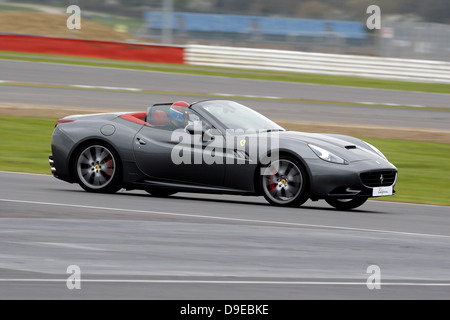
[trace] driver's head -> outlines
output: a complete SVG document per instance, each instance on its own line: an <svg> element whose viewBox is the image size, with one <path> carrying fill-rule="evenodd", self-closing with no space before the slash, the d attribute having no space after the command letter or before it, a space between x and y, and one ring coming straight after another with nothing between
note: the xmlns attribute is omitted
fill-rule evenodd
<svg viewBox="0 0 450 320"><path fill-rule="evenodd" d="M180 127L184 126L185 124L188 120L186 116L187 114L188 109L190 105L186 102L182 101L178 101L174 103L173 103L171 107L170 108L170 118L172 123Z"/></svg>

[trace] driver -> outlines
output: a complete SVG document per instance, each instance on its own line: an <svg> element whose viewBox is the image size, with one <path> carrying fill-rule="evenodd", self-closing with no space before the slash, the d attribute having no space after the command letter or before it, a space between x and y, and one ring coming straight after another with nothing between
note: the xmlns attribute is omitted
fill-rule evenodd
<svg viewBox="0 0 450 320"><path fill-rule="evenodd" d="M186 102L182 101L178 101L174 103L171 105L169 113L170 119L170 123L174 130L183 128L184 130L188 124L189 125L191 122L189 118L189 109L188 109L190 105Z"/></svg>

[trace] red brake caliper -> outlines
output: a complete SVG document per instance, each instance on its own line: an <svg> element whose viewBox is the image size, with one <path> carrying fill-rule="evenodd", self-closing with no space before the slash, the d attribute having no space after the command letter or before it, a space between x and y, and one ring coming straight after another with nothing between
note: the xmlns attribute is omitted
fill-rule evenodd
<svg viewBox="0 0 450 320"><path fill-rule="evenodd" d="M106 174L109 176L111 176L113 169L113 163L111 158L109 158L106 163L107 169Z"/></svg>
<svg viewBox="0 0 450 320"><path fill-rule="evenodd" d="M276 173L276 172L275 168L274 170L271 176L270 175L270 180L271 182L269 186L271 191L276 187L276 183L273 183L273 179Z"/></svg>

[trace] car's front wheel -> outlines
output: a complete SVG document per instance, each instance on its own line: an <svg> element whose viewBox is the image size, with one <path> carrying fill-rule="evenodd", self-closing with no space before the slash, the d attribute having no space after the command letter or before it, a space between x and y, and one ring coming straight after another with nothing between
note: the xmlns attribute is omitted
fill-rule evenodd
<svg viewBox="0 0 450 320"><path fill-rule="evenodd" d="M360 206L366 202L368 198L366 197L357 197L349 199L342 199L332 198L330 197L325 199L328 204L334 207L339 210L349 210L354 209Z"/></svg>
<svg viewBox="0 0 450 320"><path fill-rule="evenodd" d="M263 194L266 199L270 204L280 206L298 207L304 203L308 198L308 192L307 175L305 170L296 159L286 156L281 156L278 160L273 162L268 166L261 168L260 184L262 188Z"/></svg>
<svg viewBox="0 0 450 320"><path fill-rule="evenodd" d="M78 182L82 188L89 192L106 193L113 193L117 191L121 188L121 167L119 161L119 157L117 153L112 147L105 143L101 142L93 142L80 149L76 156L74 163L74 171Z"/></svg>

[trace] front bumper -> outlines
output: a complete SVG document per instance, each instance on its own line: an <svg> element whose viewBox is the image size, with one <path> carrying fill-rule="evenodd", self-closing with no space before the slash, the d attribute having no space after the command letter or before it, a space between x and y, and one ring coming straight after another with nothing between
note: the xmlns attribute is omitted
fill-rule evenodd
<svg viewBox="0 0 450 320"><path fill-rule="evenodd" d="M375 196L373 194L373 188L369 188L364 186L363 188L347 187L339 187L331 191L327 196L327 197L331 197L341 199L351 198L358 197L377 197L395 195L395 189L392 189L392 194L390 194Z"/></svg>
<svg viewBox="0 0 450 320"><path fill-rule="evenodd" d="M359 197L374 197L374 188L383 187L388 187L392 186L392 195L396 194L394 188L397 181L397 169L387 161L366 160L353 162L348 165L343 165L328 163L320 159L310 161L308 165L310 169L310 175L311 179L310 183L311 189L310 191L312 199L321 199L329 197L339 198L341 199ZM363 181L363 177L369 173L380 178L383 173L387 177L387 172L394 174L387 179L382 178L379 183L371 183L367 186L367 180Z"/></svg>

